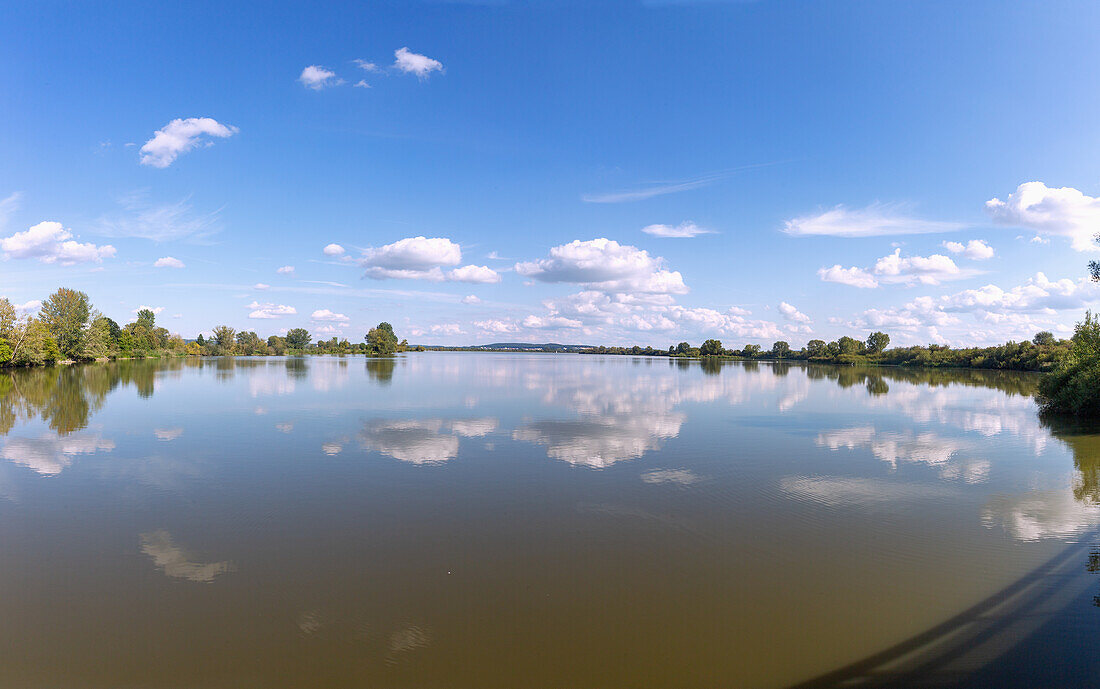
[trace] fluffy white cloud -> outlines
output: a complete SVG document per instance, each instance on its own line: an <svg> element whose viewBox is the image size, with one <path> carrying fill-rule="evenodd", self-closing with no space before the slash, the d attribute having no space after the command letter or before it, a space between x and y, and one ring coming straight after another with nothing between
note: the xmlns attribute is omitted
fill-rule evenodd
<svg viewBox="0 0 1100 689"><path fill-rule="evenodd" d="M644 227L642 232L658 237L671 238L690 238L705 234L712 233L713 231L699 227L694 222L686 221L674 226L663 224L655 224Z"/></svg>
<svg viewBox="0 0 1100 689"><path fill-rule="evenodd" d="M166 256L158 259L154 262L154 267L161 268L172 268L181 269L185 267L185 264L180 260L170 256Z"/></svg>
<svg viewBox="0 0 1100 689"><path fill-rule="evenodd" d="M372 62L361 59L356 59L352 61L359 67L364 70L368 72L379 72L382 70L379 66Z"/></svg>
<svg viewBox="0 0 1100 689"><path fill-rule="evenodd" d="M604 238L585 241L578 240L550 249L550 257L534 261L517 263L515 268L518 273L544 282L581 284L590 289L608 292L665 294L685 294L688 290L680 273L667 270L664 259L650 256L645 250Z"/></svg>
<svg viewBox="0 0 1100 689"><path fill-rule="evenodd" d="M1030 229L1042 234L1067 237L1073 248L1078 251L1095 251L1100 249L1094 240L1100 228L1100 198L1087 196L1073 187L1050 188L1040 181L1022 183L1004 202L997 198L990 199L985 205L987 211L996 223Z"/></svg>
<svg viewBox="0 0 1100 689"><path fill-rule="evenodd" d="M22 304L13 304L14 309L19 315L24 315L36 312L41 308L42 304L41 300L30 300Z"/></svg>
<svg viewBox="0 0 1100 689"><path fill-rule="evenodd" d="M394 54L395 58L394 67L403 72L414 74L419 78L424 79L433 71L443 71L443 66L441 62L421 54L413 53L406 46L396 50Z"/></svg>
<svg viewBox="0 0 1100 689"><path fill-rule="evenodd" d="M822 281L838 283L860 288L876 288L879 283L875 277L863 269L856 267L845 268L837 264L829 268L822 268L818 270L818 275Z"/></svg>
<svg viewBox="0 0 1100 689"><path fill-rule="evenodd" d="M340 256L345 254L345 249L341 245L334 243L330 243L323 248L323 253L328 256Z"/></svg>
<svg viewBox="0 0 1100 689"><path fill-rule="evenodd" d="M285 275L289 275L294 274L295 270L294 266L288 265L284 265L284 266L277 268L276 271L278 274Z"/></svg>
<svg viewBox="0 0 1100 689"><path fill-rule="evenodd" d="M448 280L457 282L476 283L496 283L501 281L501 277L499 273L486 266L468 265L447 272L446 276Z"/></svg>
<svg viewBox="0 0 1100 689"><path fill-rule="evenodd" d="M1077 281L1066 279L1050 281L1043 272L1039 272L1024 284L1005 290L993 284L986 285L980 288L967 290L940 298L938 305L946 311L996 311L1041 312L1051 313L1061 310L1084 308L1100 298L1100 285L1083 278Z"/></svg>
<svg viewBox="0 0 1100 689"><path fill-rule="evenodd" d="M994 257L995 254L994 249L982 240L971 240L964 245L960 242L946 241L942 245L952 253L961 255L965 258L972 260L986 260Z"/></svg>
<svg viewBox="0 0 1100 689"><path fill-rule="evenodd" d="M493 334L510 334L518 332L519 328L516 324L501 320L485 320L481 321L474 321L473 325L484 333Z"/></svg>
<svg viewBox="0 0 1100 689"><path fill-rule="evenodd" d="M265 283L257 283L253 285L253 288L257 290L266 290L270 288L270 285Z"/></svg>
<svg viewBox="0 0 1100 689"><path fill-rule="evenodd" d="M319 309L311 313L311 320L316 321L320 321L337 322L346 324L350 321L349 317L343 314L332 311L328 309Z"/></svg>
<svg viewBox="0 0 1100 689"><path fill-rule="evenodd" d="M481 299L474 295L467 295L461 299L461 303L466 304L477 304L481 303Z"/></svg>
<svg viewBox="0 0 1100 689"><path fill-rule="evenodd" d="M400 239L391 244L365 250L358 262L365 270L365 276L377 279L423 279L437 281L445 279L441 267L446 266L456 266L461 260L461 251L459 245L444 237L427 238L423 236Z"/></svg>
<svg viewBox="0 0 1100 689"><path fill-rule="evenodd" d="M812 322L810 318L792 305L786 302L781 302L778 307L778 309L785 319L794 323L807 324Z"/></svg>
<svg viewBox="0 0 1100 689"><path fill-rule="evenodd" d="M0 238L0 248L5 258L26 259L36 259L45 264L73 265L79 263L101 263L103 259L113 257L117 251L110 245L97 246L92 243L80 243L72 239L73 234L59 223L47 221L39 223L22 232L18 232L6 238Z"/></svg>
<svg viewBox="0 0 1100 689"><path fill-rule="evenodd" d="M571 328L579 328L583 325L581 321L557 316L543 316L529 315L523 321L523 327L530 329L548 329Z"/></svg>
<svg viewBox="0 0 1100 689"><path fill-rule="evenodd" d="M158 315L164 311L166 307L160 306L155 307L146 305L140 305L131 311L134 314L136 314L143 310L148 310Z"/></svg>
<svg viewBox="0 0 1100 689"><path fill-rule="evenodd" d="M320 90L324 88L341 84L344 81L338 77L334 72L318 65L310 65L303 69L298 79L300 83L309 88L315 90Z"/></svg>
<svg viewBox="0 0 1100 689"><path fill-rule="evenodd" d="M209 145L213 142L203 137L227 138L239 132L239 128L223 124L211 118L197 118L175 119L156 132L140 149L142 164L165 169L182 154L188 152L202 143Z"/></svg>
<svg viewBox="0 0 1100 689"><path fill-rule="evenodd" d="M298 313L295 308L291 306L271 303L259 303L254 301L245 307L253 310L247 316L251 319L275 319L287 315L294 315Z"/></svg>
<svg viewBox="0 0 1100 689"><path fill-rule="evenodd" d="M905 207L895 204L874 204L862 209L850 209L842 205L818 214L802 216L786 221L784 231L793 235L817 235L847 237L856 237L943 232L956 230L963 226L957 223L922 220L905 214Z"/></svg>
<svg viewBox="0 0 1100 689"><path fill-rule="evenodd" d="M900 247L891 254L877 260L874 266L869 270L856 267L844 268L839 265L819 269L818 274L823 281L840 283L862 288L877 288L881 283L913 285L917 283L929 285L936 285L946 281L965 279L975 275L979 272L971 269L962 269L948 256L937 254L925 257L919 256L902 256Z"/></svg>

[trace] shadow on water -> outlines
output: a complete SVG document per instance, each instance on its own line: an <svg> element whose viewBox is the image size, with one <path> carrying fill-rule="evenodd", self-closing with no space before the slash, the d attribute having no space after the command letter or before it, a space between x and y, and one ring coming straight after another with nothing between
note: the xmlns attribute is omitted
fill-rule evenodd
<svg viewBox="0 0 1100 689"><path fill-rule="evenodd" d="M1095 648L1095 633L1100 624L1100 587L1094 575L1100 572L1100 535L1095 528L1081 537L1086 543L1073 543L1021 579L961 613L928 630L866 658L816 678L794 685L790 689L824 689L834 687L1083 687L1100 685L1100 655ZM1100 424L1045 417L1042 423L1073 452L1076 475L1073 491L1075 501L1100 509Z"/></svg>

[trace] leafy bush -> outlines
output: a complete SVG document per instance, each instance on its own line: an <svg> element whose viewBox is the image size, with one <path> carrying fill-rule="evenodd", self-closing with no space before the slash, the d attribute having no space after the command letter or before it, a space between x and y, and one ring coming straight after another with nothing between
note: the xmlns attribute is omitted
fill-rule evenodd
<svg viewBox="0 0 1100 689"><path fill-rule="evenodd" d="M1083 416L1100 417L1100 317L1095 317L1089 312L1082 323L1078 324L1072 342L1071 353L1061 365L1040 381L1038 400L1043 411Z"/></svg>

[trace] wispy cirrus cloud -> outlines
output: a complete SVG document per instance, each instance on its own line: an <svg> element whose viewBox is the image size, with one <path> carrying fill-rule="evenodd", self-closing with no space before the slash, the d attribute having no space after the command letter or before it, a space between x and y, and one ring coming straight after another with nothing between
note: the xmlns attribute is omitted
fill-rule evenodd
<svg viewBox="0 0 1100 689"><path fill-rule="evenodd" d="M219 221L220 209L207 213L195 213L188 197L176 202L156 204L150 201L147 192L142 189L119 198L122 213L101 216L94 225L94 231L98 234L109 237L132 237L148 239L157 242L167 242L185 239L197 243L202 243L221 229Z"/></svg>
<svg viewBox="0 0 1100 689"><path fill-rule="evenodd" d="M910 215L906 204L884 204L876 203L861 209L854 209L839 205L824 212L796 217L786 221L783 232L797 236L828 236L853 238L879 236L947 232L958 230L966 226L960 223L926 220Z"/></svg>

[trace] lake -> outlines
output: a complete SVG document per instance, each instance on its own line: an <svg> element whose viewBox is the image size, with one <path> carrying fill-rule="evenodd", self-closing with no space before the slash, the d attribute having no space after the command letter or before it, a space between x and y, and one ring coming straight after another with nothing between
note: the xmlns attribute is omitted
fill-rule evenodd
<svg viewBox="0 0 1100 689"><path fill-rule="evenodd" d="M1042 422L1035 413L1033 375L968 371L922 371L566 355L427 352L380 360L355 357L176 359L0 372L0 687L592 687L1061 686L1097 685L1100 584L1100 438L1095 428Z"/></svg>

